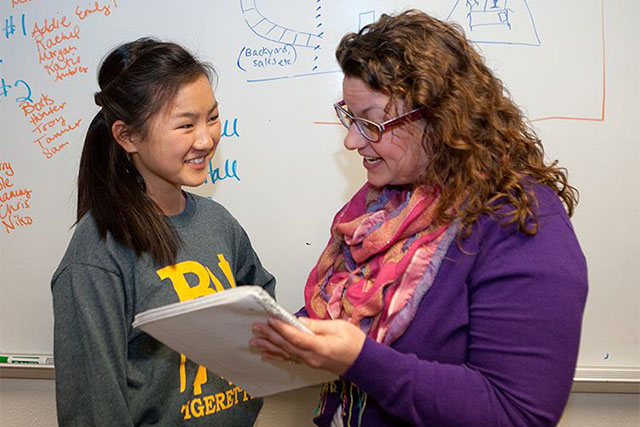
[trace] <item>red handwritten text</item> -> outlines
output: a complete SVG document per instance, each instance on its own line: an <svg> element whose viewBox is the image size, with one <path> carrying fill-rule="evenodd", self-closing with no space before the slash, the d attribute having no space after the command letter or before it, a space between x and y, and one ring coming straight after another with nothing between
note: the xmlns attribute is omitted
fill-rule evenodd
<svg viewBox="0 0 640 427"><path fill-rule="evenodd" d="M41 22L36 22L31 33L32 37L35 41L38 53L38 61L49 75L55 76L55 81L60 81L64 79L75 75L79 73L86 74L88 71L88 67L82 65L80 56L78 54L77 47L73 44L80 40L80 27L76 25L66 16L58 17L46 18Z"/></svg>
<svg viewBox="0 0 640 427"><path fill-rule="evenodd" d="M33 224L32 218L28 215L28 211L31 207L30 203L32 198L32 190L24 188L14 188L13 178L14 176L14 170L10 162L0 162L0 228L8 234L16 230L16 228L25 227L29 226Z"/></svg>
<svg viewBox="0 0 640 427"><path fill-rule="evenodd" d="M80 6L76 6L75 13L81 21L87 17L95 13L102 14L105 16L109 16L111 13L111 2L105 4L101 4L97 1L94 1L93 4L89 3L89 7L85 8L81 8ZM116 7L118 6L116 0L112 0L114 6Z"/></svg>
<svg viewBox="0 0 640 427"><path fill-rule="evenodd" d="M11 0L11 7L13 8L18 5L28 3L32 1L33 0Z"/></svg>
<svg viewBox="0 0 640 427"><path fill-rule="evenodd" d="M37 136L33 143L39 147L42 153L47 159L51 159L65 147L70 144L68 140L62 140L68 137L68 133L76 129L80 126L82 119L78 119L73 122L68 122L65 116L63 115L66 102L56 103L54 99L43 93L37 101L33 102L24 101L19 106L29 121L33 126L32 130Z"/></svg>

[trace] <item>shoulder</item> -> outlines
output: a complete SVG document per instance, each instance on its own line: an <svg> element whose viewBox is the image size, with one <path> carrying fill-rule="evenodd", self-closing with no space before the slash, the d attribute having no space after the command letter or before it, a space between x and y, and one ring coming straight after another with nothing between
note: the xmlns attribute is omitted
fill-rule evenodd
<svg viewBox="0 0 640 427"><path fill-rule="evenodd" d="M525 189L535 196L534 211L538 217L553 215L559 215L568 218L565 207L560 199L553 189L541 184L533 182L527 182L525 185Z"/></svg>
<svg viewBox="0 0 640 427"><path fill-rule="evenodd" d="M560 264L565 263L577 266L581 275L586 268L586 262L573 227L561 199L556 194L553 189L528 180L525 184L525 189L534 199L532 206L535 217L529 220L536 225L535 233L529 234L521 230L516 223L508 223L508 214L516 208L510 204L502 205L496 214L482 214L472 225L470 234L465 236L458 242L452 245L450 255L455 258L460 257L473 265L472 270L477 272L482 270L494 268L498 265L505 269L508 264L520 268L526 266L538 268L557 268Z"/></svg>
<svg viewBox="0 0 640 427"><path fill-rule="evenodd" d="M99 252L103 250L105 245L105 240L101 238L97 225L94 218L90 212L82 217L75 226L74 231L64 256L63 262L75 262L88 260L95 252Z"/></svg>
<svg viewBox="0 0 640 427"><path fill-rule="evenodd" d="M586 261L575 232L562 202L552 189L536 183L528 183L527 188L535 197L534 210L537 220L537 231L533 234L526 234L514 224L506 224L499 218L489 215L482 215L473 226L472 233L462 241L462 252L471 254L475 257L474 270L479 276L485 274L494 275L496 271L506 271L512 269L522 272L526 271L533 276L542 276L544 271L555 276L560 272L586 284ZM514 208L508 205L501 208L507 212Z"/></svg>
<svg viewBox="0 0 640 427"><path fill-rule="evenodd" d="M564 224L573 235L573 228L570 222L569 217L561 200L553 189L541 184L528 180L523 183L524 189L528 194L532 201L531 205L534 216L529 219L530 223L538 222L538 232L529 236L534 236L540 233L545 234L545 223L557 221ZM492 232L504 235L517 234L529 235L519 231L516 224L508 224L510 218L509 213L514 211L515 207L512 204L508 203L500 206L495 215L487 214L480 216L474 225L473 232L482 234Z"/></svg>
<svg viewBox="0 0 640 427"><path fill-rule="evenodd" d="M112 235L109 232L103 239L101 236L95 221L91 213L87 213L76 225L73 234L61 261L53 276L53 282L66 269L71 266L76 266L89 269L98 269L117 274L121 271L122 259L131 259L135 260L135 253L130 249L115 241Z"/></svg>

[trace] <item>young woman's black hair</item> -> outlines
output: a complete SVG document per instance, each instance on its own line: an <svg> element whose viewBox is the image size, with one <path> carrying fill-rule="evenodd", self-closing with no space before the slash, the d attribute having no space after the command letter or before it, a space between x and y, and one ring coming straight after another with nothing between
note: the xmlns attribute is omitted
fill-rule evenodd
<svg viewBox="0 0 640 427"><path fill-rule="evenodd" d="M87 132L81 157L78 183L77 222L87 213L92 214L102 238L109 232L121 243L131 248L139 255L148 252L156 262L165 264L174 262L180 242L174 230L170 227L161 211L146 194L144 181L129 159L128 155L112 136L112 125L117 120L123 121L132 134L145 136L149 119L160 111L163 106L172 101L181 87L205 75L211 80L216 75L210 65L199 61L181 46L148 38L142 38L118 47L107 55L100 66L98 78L100 89L95 95L95 103L102 108L93 119Z"/></svg>

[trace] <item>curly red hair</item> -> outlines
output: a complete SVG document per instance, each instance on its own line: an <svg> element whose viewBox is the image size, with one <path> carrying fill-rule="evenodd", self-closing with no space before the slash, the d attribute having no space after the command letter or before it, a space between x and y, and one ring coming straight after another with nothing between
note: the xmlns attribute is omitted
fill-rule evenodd
<svg viewBox="0 0 640 427"><path fill-rule="evenodd" d="M345 35L336 50L336 56L345 76L360 78L374 90L390 95L390 104L397 100L412 108L424 107L427 125L422 140L430 162L423 181L438 185L442 191L436 214L440 221L460 220L463 235L470 233L472 225L481 214L500 216L508 224L515 223L519 229L528 234L536 234L538 225L535 210L535 196L526 186L532 180L551 188L562 199L570 216L577 202L579 192L568 183L566 169L557 166L557 160L546 165L541 141L527 123L501 82L490 70L465 36L462 28L455 24L443 22L417 10L410 10L395 16L382 15L378 21L364 27L358 32Z"/></svg>

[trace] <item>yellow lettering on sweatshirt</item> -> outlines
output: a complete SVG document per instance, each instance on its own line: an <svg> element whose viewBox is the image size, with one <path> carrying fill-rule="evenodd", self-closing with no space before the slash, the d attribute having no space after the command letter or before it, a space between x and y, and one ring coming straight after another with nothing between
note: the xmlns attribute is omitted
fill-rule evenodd
<svg viewBox="0 0 640 427"><path fill-rule="evenodd" d="M223 291L225 287L208 266L203 265L196 261L188 260L171 265L157 270L158 277L162 280L168 279L180 302ZM235 386L225 392L221 392L210 395L201 396L203 392L202 388L208 381L206 368L199 365L193 381L193 395L198 397L192 399L181 406L181 412L184 420L198 418L231 408L239 403L239 392L242 402L252 399L239 387ZM236 283L229 263L223 254L217 254L218 266L224 275L230 287L236 287ZM181 354L179 370L180 394L184 393L187 388L186 361L185 355Z"/></svg>
<svg viewBox="0 0 640 427"><path fill-rule="evenodd" d="M223 254L218 254L219 263L218 264L219 267L223 272L225 276L230 284L231 288L236 287L236 284L233 275L232 275L230 266L226 259L225 259Z"/></svg>
<svg viewBox="0 0 640 427"><path fill-rule="evenodd" d="M177 264L165 267L156 271L161 280L170 279L172 285L180 301L187 301L199 297L215 293L214 289L209 287L211 281L206 267L195 261L184 261ZM196 275L198 279L198 284L190 286L185 276L189 273Z"/></svg>

